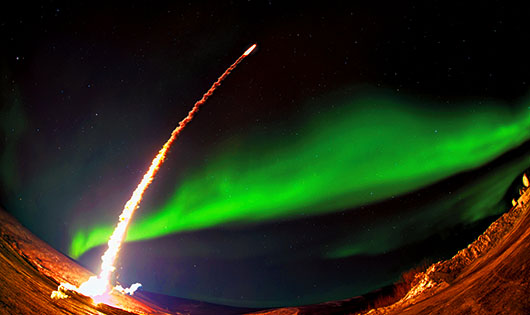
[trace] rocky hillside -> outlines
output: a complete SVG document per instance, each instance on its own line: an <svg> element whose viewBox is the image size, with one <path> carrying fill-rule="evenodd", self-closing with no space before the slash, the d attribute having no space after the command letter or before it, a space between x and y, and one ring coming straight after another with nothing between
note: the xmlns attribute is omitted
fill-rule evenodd
<svg viewBox="0 0 530 315"><path fill-rule="evenodd" d="M528 250L530 246L530 221L529 208L530 192L528 178L524 174L523 182L526 187L520 190L521 196L516 200L514 199L512 208L489 226L487 230L466 248L461 250L449 260L438 262L432 265L424 272L417 274L410 290L402 299L390 306L370 310L365 314L468 314L472 313L481 314L530 314L530 287L529 280L530 254Z"/></svg>

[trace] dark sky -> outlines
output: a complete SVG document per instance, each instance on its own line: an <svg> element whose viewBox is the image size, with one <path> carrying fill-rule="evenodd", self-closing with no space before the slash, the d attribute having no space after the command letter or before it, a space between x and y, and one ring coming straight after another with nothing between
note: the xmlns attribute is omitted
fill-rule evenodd
<svg viewBox="0 0 530 315"><path fill-rule="evenodd" d="M0 10L1 132L0 171L0 204L43 240L97 272L100 255L123 206L173 128L224 70L255 42L258 50L245 59L208 101L178 139L137 212L119 263L118 276L123 283L142 282L145 290L218 303L249 306L297 305L351 297L397 281L400 273L423 262L450 257L485 229L502 211L507 210L530 160L530 103L527 87L530 81L530 31L525 10L497 2L403 1L311 4L274 1L155 2L99 3L64 3L49 0L40 5L22 4Z"/></svg>

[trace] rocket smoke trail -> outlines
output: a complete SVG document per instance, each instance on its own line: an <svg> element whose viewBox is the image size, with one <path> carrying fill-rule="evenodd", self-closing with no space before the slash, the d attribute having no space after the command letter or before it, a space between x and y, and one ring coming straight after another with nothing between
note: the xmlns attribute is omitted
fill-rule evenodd
<svg viewBox="0 0 530 315"><path fill-rule="evenodd" d="M165 160L167 152L180 133L193 118L200 108L220 85L223 80L236 68L239 63L255 49L256 44L254 44L243 53L217 80L203 96L200 100L195 103L192 109L184 119L180 121L178 126L172 132L170 137L163 146L153 160L148 170L145 174L130 198L125 205L123 210L119 218L119 222L116 227L108 242L108 248L102 257L101 270L99 276L94 276L77 288L67 284L61 284L58 291L61 291L61 286L68 289L73 289L85 295L93 297L96 303L103 300L104 296L108 294L111 290L110 280L112 273L115 269L114 265L122 243L124 241L129 223L135 211L142 199L145 191L153 180L161 165ZM51 297L57 297L61 295L55 290ZM136 284L132 286L137 288L140 284Z"/></svg>

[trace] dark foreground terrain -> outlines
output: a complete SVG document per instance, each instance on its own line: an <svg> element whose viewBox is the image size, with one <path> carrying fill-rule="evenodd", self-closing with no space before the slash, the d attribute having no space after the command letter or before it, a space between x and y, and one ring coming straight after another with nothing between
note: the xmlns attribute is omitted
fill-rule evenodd
<svg viewBox="0 0 530 315"><path fill-rule="evenodd" d="M412 282L410 291L402 297L387 300L393 304L375 309L368 308L376 300L392 294L392 287L385 288L361 297L313 305L266 310L255 310L236 308L141 292L133 297L116 294L112 296L112 306L102 304L95 306L89 298L73 294L70 298L61 300L51 299L50 294L62 281L78 285L91 276L90 272L37 238L4 211L0 209L0 314L188 314L197 315L216 314L220 315L237 314L268 314L272 315L303 314L354 314L358 313L373 314L530 314L530 213L529 208L530 190L526 190L515 206L497 220L474 242L459 252L451 259L433 264L424 272L418 273Z"/></svg>

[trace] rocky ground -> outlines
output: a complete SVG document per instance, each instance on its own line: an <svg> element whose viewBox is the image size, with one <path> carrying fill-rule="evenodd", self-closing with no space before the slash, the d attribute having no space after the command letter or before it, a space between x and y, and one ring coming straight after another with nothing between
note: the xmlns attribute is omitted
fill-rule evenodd
<svg viewBox="0 0 530 315"><path fill-rule="evenodd" d="M62 281L78 285L91 276L90 272L37 238L9 215L0 209L0 314L205 314L265 314L269 315L306 314L530 314L530 189L523 192L516 205L492 224L477 240L448 260L433 264L424 272L418 273L414 279L411 290L400 300L388 306L375 309L366 309L375 299L391 294L392 288L386 288L363 296L345 300L312 305L258 311L228 307L143 292L133 298L116 293L112 297L112 306L102 304L95 306L89 298L74 294L70 298L62 300L51 299L50 295Z"/></svg>
<svg viewBox="0 0 530 315"><path fill-rule="evenodd" d="M144 303L136 299L121 295L113 295L113 302L121 308L101 304L97 306L89 299L80 295L71 294L71 298L62 300L50 299L51 292L57 289L59 282L68 282L77 286L93 274L72 260L55 250L35 236L4 211L0 210L0 313L5 314L131 314L168 314L160 308L149 303Z"/></svg>
<svg viewBox="0 0 530 315"><path fill-rule="evenodd" d="M183 314L206 315L214 314L223 315L248 313L253 310L218 305L166 296L147 292L139 292L133 297L116 293L112 295L112 303L115 307L103 304L95 306L90 299L70 292L70 299L51 299L51 292L57 289L59 283L66 282L77 286L88 279L93 274L69 258L42 241L22 226L12 217L0 208L0 314L101 314L117 315L128 314Z"/></svg>
<svg viewBox="0 0 530 315"><path fill-rule="evenodd" d="M329 303L264 311L255 314L279 315L296 314L300 315L309 314L383 314L387 315L404 314L530 314L530 189L523 191L515 206L490 225L488 229L466 248L461 250L451 259L433 264L426 271L417 274L407 294L396 302L388 306L374 309L358 309L366 306L370 301L356 305L349 304L354 299Z"/></svg>
<svg viewBox="0 0 530 315"><path fill-rule="evenodd" d="M477 240L448 260L434 264L428 268L426 272L418 274L412 288L406 296L395 304L383 308L370 310L367 314L530 314L530 213L529 208L530 190L526 190L519 198L516 205L492 224Z"/></svg>

